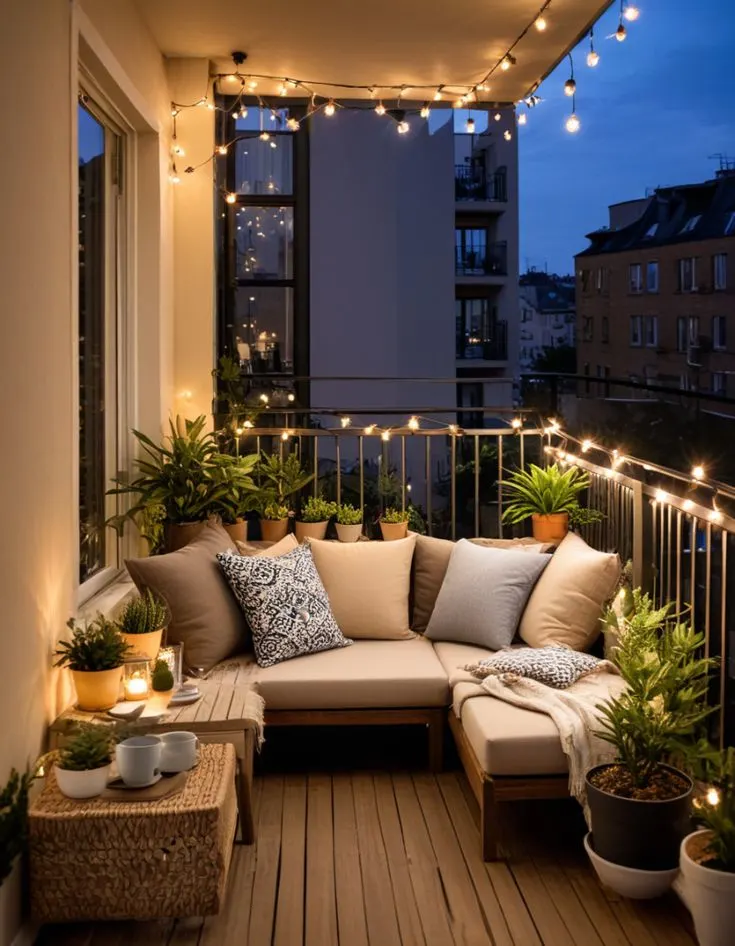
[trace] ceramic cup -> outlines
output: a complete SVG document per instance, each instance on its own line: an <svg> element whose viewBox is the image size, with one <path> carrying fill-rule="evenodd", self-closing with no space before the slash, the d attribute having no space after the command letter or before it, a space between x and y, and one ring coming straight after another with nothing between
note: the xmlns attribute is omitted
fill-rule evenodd
<svg viewBox="0 0 735 946"><path fill-rule="evenodd" d="M162 744L161 767L162 772L179 772L189 770L196 764L198 739L193 733L182 731L174 731L162 734L160 738Z"/></svg>
<svg viewBox="0 0 735 946"><path fill-rule="evenodd" d="M119 743L116 748L116 760L119 773L124 783L132 787L142 787L151 783L160 774L161 766L162 742L157 736L134 736Z"/></svg>

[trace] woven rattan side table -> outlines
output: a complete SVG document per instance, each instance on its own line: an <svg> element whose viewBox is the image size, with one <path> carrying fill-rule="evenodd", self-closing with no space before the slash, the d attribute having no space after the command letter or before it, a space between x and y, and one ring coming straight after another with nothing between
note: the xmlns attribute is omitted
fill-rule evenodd
<svg viewBox="0 0 735 946"><path fill-rule="evenodd" d="M237 805L235 785L235 750L231 744L201 744L198 766L190 772L182 792L153 802L112 802L100 798L78 801L62 796L51 772L44 788L31 805L29 823L29 854L32 916L40 922L188 917L215 914L222 908L237 822Z"/></svg>

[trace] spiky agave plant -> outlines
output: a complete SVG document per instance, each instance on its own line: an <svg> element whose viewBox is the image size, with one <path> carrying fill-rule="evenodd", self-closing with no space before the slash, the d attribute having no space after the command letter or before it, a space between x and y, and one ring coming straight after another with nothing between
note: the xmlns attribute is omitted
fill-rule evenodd
<svg viewBox="0 0 735 946"><path fill-rule="evenodd" d="M166 604L152 593L150 589L146 589L141 595L130 600L125 606L119 618L119 625L122 632L133 635L149 633L163 628L169 622L169 613Z"/></svg>
<svg viewBox="0 0 735 946"><path fill-rule="evenodd" d="M601 519L603 515L597 510L583 508L579 501L580 494L590 486L590 476L574 466L563 472L556 463L542 468L530 463L528 470L516 470L503 485L503 493L509 502L503 514L503 520L513 524L521 522L535 514L548 515L567 513L571 523L581 525Z"/></svg>

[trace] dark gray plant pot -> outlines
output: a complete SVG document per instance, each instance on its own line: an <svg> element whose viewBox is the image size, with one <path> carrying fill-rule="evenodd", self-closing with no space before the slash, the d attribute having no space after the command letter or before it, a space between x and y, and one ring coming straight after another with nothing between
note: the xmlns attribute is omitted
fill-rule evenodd
<svg viewBox="0 0 735 946"><path fill-rule="evenodd" d="M664 801L643 801L619 797L599 790L590 782L590 776L610 766L606 764L591 769L586 776L587 798L590 810L594 849L599 856L612 863L636 869L657 871L672 869L678 865L681 840L691 831L691 798L693 783L686 774L670 766L661 766L680 775L689 785L688 791L676 798Z"/></svg>

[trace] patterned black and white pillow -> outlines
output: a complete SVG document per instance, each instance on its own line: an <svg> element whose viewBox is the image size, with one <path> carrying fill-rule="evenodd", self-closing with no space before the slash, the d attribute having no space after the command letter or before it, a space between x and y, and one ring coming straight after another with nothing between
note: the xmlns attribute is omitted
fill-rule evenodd
<svg viewBox="0 0 735 946"><path fill-rule="evenodd" d="M504 649L477 663L465 666L466 670L481 679L491 675L509 675L528 678L557 689L566 689L582 677L601 670L616 672L616 668L608 661L558 645L550 645L538 648L526 647Z"/></svg>
<svg viewBox="0 0 735 946"><path fill-rule="evenodd" d="M251 629L256 660L260 666L267 667L291 658L350 645L352 641L344 637L333 617L326 592L316 569L310 548L301 546L291 552L276 558L248 557L230 553L219 553L217 559L243 611Z"/></svg>

